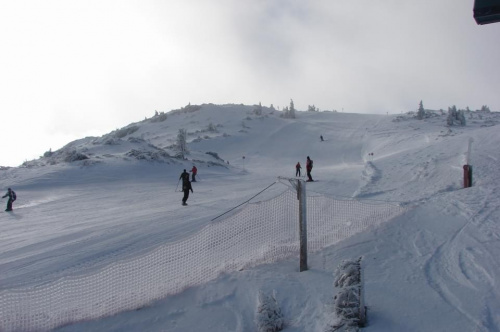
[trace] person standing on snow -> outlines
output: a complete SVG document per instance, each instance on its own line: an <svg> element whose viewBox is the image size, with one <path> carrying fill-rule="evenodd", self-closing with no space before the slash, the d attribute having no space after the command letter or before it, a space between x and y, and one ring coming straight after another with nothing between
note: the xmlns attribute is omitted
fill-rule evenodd
<svg viewBox="0 0 500 332"><path fill-rule="evenodd" d="M192 174L192 180L190 181L195 182L196 182L197 169L195 165L194 164L191 171L190 171Z"/></svg>
<svg viewBox="0 0 500 332"><path fill-rule="evenodd" d="M185 182L183 182L183 189L184 195L182 200L182 204L183 206L187 206L187 201L189 197L189 192L190 190L193 194L193 190L191 184L191 183L188 178L188 180Z"/></svg>
<svg viewBox="0 0 500 332"><path fill-rule="evenodd" d="M183 186L186 181L189 181L189 174L186 170L185 168L182 174L181 172L181 174L179 178L180 181L182 178Z"/></svg>
<svg viewBox="0 0 500 332"><path fill-rule="evenodd" d="M311 160L309 156L307 156L306 167L307 175L308 179L307 182L312 182L313 180L311 174L311 173L313 166L313 160Z"/></svg>
<svg viewBox="0 0 500 332"><path fill-rule="evenodd" d="M7 204L6 212L14 210L12 208L12 204L16 199L16 193L10 188L9 187L7 193L3 196L1 197L3 198L7 197L9 198Z"/></svg>
<svg viewBox="0 0 500 332"><path fill-rule="evenodd" d="M300 162L298 162L295 167L296 167L296 175L294 176L298 177L296 176L300 177L301 175L301 167Z"/></svg>

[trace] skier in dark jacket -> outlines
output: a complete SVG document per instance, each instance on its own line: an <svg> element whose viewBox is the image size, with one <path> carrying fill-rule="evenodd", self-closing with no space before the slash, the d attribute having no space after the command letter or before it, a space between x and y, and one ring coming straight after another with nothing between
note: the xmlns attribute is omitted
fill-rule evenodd
<svg viewBox="0 0 500 332"><path fill-rule="evenodd" d="M301 166L299 161L296 165L296 177L299 176L300 178L301 174Z"/></svg>
<svg viewBox="0 0 500 332"><path fill-rule="evenodd" d="M185 206L188 204L186 203L189 197L189 192L190 190L193 194L193 190L191 184L191 183L188 179L186 182L183 182L183 189L184 195L182 201L182 205Z"/></svg>
<svg viewBox="0 0 500 332"><path fill-rule="evenodd" d="M313 166L313 161L309 158L311 157L307 156L306 167L307 175L308 179L307 182L311 182L315 180L312 179L311 173Z"/></svg>
<svg viewBox="0 0 500 332"><path fill-rule="evenodd" d="M7 207L5 211L12 211L12 204L16 199L16 195L14 191L10 188L9 187L7 193L3 196L1 197L3 198L7 197L9 198L7 203Z"/></svg>
<svg viewBox="0 0 500 332"><path fill-rule="evenodd" d="M181 172L181 176L180 174L179 180L182 179L183 184L183 186L186 181L189 181L189 174L186 170L185 168L182 174Z"/></svg>

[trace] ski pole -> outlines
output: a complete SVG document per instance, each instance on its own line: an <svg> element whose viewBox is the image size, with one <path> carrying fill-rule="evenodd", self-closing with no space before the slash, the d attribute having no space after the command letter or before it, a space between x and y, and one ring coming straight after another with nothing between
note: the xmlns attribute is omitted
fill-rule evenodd
<svg viewBox="0 0 500 332"><path fill-rule="evenodd" d="M180 178L179 180L176 187L175 192L177 192L177 189L180 182Z"/></svg>

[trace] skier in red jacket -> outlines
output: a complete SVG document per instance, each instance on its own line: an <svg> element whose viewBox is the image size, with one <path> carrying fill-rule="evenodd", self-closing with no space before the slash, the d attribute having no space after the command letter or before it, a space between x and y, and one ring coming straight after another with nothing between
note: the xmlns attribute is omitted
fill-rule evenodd
<svg viewBox="0 0 500 332"><path fill-rule="evenodd" d="M192 182L196 182L197 169L195 165L194 164L190 172L192 173Z"/></svg>

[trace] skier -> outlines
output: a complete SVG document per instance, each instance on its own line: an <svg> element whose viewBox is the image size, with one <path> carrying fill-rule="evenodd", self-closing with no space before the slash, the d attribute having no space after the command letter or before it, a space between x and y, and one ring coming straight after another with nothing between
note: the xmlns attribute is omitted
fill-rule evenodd
<svg viewBox="0 0 500 332"><path fill-rule="evenodd" d="M297 162L296 167L295 165L296 169L296 177L299 176L300 178L301 174L301 167L300 162Z"/></svg>
<svg viewBox="0 0 500 332"><path fill-rule="evenodd" d="M7 212L9 211L13 211L12 207L12 203L16 200L16 193L10 188L9 187L7 193L3 196L1 197L3 198L7 197L9 198L7 203L7 207L5 211Z"/></svg>
<svg viewBox="0 0 500 332"><path fill-rule="evenodd" d="M320 134L320 140L323 141L324 141L322 134L321 136Z"/></svg>
<svg viewBox="0 0 500 332"><path fill-rule="evenodd" d="M182 204L183 206L187 206L187 203L186 203L189 197L189 192L190 190L193 194L193 190L191 184L191 183L188 178L188 180L184 182L183 183L183 189L184 195L182 200Z"/></svg>
<svg viewBox="0 0 500 332"><path fill-rule="evenodd" d="M182 174L181 172L181 174L179 178L180 181L182 178L183 186L186 181L189 181L189 174L186 170L185 168Z"/></svg>
<svg viewBox="0 0 500 332"><path fill-rule="evenodd" d="M193 165L192 170L189 172L192 172L192 182L196 182L196 178L195 178L197 174L197 169L195 165Z"/></svg>
<svg viewBox="0 0 500 332"><path fill-rule="evenodd" d="M313 159L312 161L308 155L307 157L306 166L307 175L308 179L307 182L311 182L315 180L312 179L311 173L313 166Z"/></svg>

